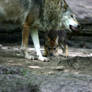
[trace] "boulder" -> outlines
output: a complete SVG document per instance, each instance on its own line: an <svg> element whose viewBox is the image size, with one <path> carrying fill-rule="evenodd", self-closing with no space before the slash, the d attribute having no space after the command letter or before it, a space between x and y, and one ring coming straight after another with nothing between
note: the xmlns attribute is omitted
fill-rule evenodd
<svg viewBox="0 0 92 92"><path fill-rule="evenodd" d="M0 92L92 92L92 76L88 75L75 74L69 73L65 73L61 72L54 75L45 75L41 74L41 75L36 74L32 74L32 72L30 70L22 68L23 67L16 67L12 66L14 67L4 66L0 66Z"/></svg>
<svg viewBox="0 0 92 92"><path fill-rule="evenodd" d="M78 17L78 18L81 22L92 23L92 1L90 0L66 0L67 3L72 10Z"/></svg>

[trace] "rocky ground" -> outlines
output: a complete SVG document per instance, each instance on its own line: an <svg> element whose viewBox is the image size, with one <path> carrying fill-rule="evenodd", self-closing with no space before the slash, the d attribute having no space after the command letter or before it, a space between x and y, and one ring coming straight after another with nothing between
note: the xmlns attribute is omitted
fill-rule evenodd
<svg viewBox="0 0 92 92"><path fill-rule="evenodd" d="M72 46L69 46L69 56L68 58L64 57L64 54L59 55L61 56L55 57L49 57L50 61L48 62L43 62L36 60L30 60L24 59L24 55L20 55L20 46L19 46L15 44L1 44L0 47L0 92L92 92L92 45L91 40L87 41L87 39L83 37L78 37L82 39L80 40L79 40L72 37L71 44L72 42ZM36 55L34 49L35 48L29 48L30 54L31 54L35 56ZM41 48L41 49L43 53L43 48ZM61 48L59 51L61 52ZM88 38L91 39L91 38L92 37ZM84 44L85 41L85 46Z"/></svg>

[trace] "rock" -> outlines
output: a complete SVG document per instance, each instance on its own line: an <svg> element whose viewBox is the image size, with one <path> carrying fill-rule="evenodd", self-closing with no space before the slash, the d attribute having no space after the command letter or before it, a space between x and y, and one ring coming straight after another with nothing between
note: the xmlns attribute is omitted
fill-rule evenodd
<svg viewBox="0 0 92 92"><path fill-rule="evenodd" d="M66 1L74 13L78 16L79 20L81 20L81 22L92 23L92 1L90 0L66 0Z"/></svg>
<svg viewBox="0 0 92 92"><path fill-rule="evenodd" d="M26 70L20 67L12 67L4 66L0 66L0 92L33 92L34 89L35 90L36 90L36 85L34 86L35 85L31 86L31 84L30 80L26 77L25 78L25 74L28 72L24 71ZM38 91L34 91L35 92L36 92Z"/></svg>
<svg viewBox="0 0 92 92"><path fill-rule="evenodd" d="M91 76L79 75L75 75L67 73L63 73L63 74L56 75L52 77L50 77L41 84L40 88L41 92L91 92L92 90L91 85L92 87Z"/></svg>
<svg viewBox="0 0 92 92"><path fill-rule="evenodd" d="M0 66L0 92L92 92L92 76L90 75L75 74L69 73L65 73L63 72L57 73L53 75L33 74L32 75L32 71L29 71L31 70L18 66L20 67L16 66Z"/></svg>

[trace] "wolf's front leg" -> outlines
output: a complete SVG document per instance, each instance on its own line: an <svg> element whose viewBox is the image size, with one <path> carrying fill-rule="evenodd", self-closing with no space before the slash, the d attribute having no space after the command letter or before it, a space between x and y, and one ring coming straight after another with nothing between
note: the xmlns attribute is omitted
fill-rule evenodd
<svg viewBox="0 0 92 92"><path fill-rule="evenodd" d="M69 56L68 51L68 45L66 43L65 48L65 56L68 57Z"/></svg>
<svg viewBox="0 0 92 92"><path fill-rule="evenodd" d="M68 51L68 46L65 42L64 47L65 48L62 48L64 54L65 52L65 57L67 58L69 56Z"/></svg>
<svg viewBox="0 0 92 92"><path fill-rule="evenodd" d="M39 60L44 61L48 61L48 59L47 58L42 56L42 54L40 50L40 44L38 35L38 31L36 30L31 30L31 34L34 45L37 55Z"/></svg>
<svg viewBox="0 0 92 92"><path fill-rule="evenodd" d="M33 56L29 55L27 48L28 48L28 42L30 31L29 33L30 29L30 25L29 27L28 23L25 22L23 26L22 37L22 48L21 48L23 51L25 58L33 60L35 58Z"/></svg>

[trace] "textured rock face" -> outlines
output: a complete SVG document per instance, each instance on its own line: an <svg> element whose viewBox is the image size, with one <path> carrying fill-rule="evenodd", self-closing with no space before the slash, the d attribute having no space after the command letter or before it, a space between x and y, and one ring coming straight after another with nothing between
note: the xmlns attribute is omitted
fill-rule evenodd
<svg viewBox="0 0 92 92"><path fill-rule="evenodd" d="M92 0L66 0L66 2L67 2L69 6L78 17L81 22L92 23Z"/></svg>
<svg viewBox="0 0 92 92"><path fill-rule="evenodd" d="M46 75L32 74L32 73L29 69L25 69L21 67L15 67L9 66L11 67L4 66L0 66L0 92L92 92L92 76L88 75L78 74L67 73L61 72L54 75Z"/></svg>

